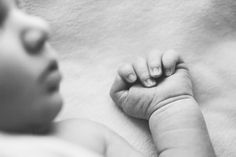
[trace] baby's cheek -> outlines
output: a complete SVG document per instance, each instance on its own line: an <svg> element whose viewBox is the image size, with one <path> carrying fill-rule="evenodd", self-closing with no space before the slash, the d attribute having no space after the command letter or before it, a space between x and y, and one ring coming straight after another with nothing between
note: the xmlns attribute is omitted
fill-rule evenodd
<svg viewBox="0 0 236 157"><path fill-rule="evenodd" d="M27 83L27 79L25 78L20 78L18 74L19 73L14 70L8 69L4 70L0 69L0 100L1 104L15 104L16 102L20 103L22 99L22 95L24 95L24 90L26 90L25 84Z"/></svg>
<svg viewBox="0 0 236 157"><path fill-rule="evenodd" d="M37 117L37 112L41 110L41 106L34 106L39 100L41 91L39 90L35 81L35 77L25 68L17 64L12 63L11 65L6 63L0 65L0 117L6 120L0 122L1 123L11 123L11 127L15 129L19 128L26 125L31 124L35 121L39 121L37 120L41 117ZM46 118L47 113L43 114L45 115L41 114L42 118ZM54 117L53 115L49 117Z"/></svg>

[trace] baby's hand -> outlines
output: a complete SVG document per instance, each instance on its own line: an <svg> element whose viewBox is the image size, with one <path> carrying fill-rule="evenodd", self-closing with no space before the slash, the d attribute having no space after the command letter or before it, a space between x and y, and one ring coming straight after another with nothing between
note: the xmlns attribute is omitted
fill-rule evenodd
<svg viewBox="0 0 236 157"><path fill-rule="evenodd" d="M149 120L149 126L152 136L152 138L155 144L160 157L166 156L171 157L181 156L182 157L216 157L208 134L207 129L203 116L197 103L193 97L191 79L187 68L179 55L173 51L169 51L164 53L157 52L153 52L145 59L140 57L136 62L124 65L119 69L118 74L111 90L111 96L117 105L125 112L133 117L145 119Z"/></svg>
<svg viewBox="0 0 236 157"><path fill-rule="evenodd" d="M110 94L115 103L126 113L131 116L138 118L145 119L149 119L152 114L153 113L166 105L170 104L172 102L192 97L192 85L190 77L188 70L185 65L179 54L174 51L168 51L164 53L158 51L154 51L149 54L147 58L139 58L133 63L126 64L120 67L116 78L111 89Z"/></svg>

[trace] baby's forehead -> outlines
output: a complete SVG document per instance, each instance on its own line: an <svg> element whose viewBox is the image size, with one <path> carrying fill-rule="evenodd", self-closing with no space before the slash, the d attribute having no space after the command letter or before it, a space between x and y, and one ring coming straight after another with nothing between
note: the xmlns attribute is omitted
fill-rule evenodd
<svg viewBox="0 0 236 157"><path fill-rule="evenodd" d="M20 1L18 0L0 0L0 25L4 22L4 18L5 19L7 15L9 10L10 10L11 7L19 7L20 3Z"/></svg>
<svg viewBox="0 0 236 157"><path fill-rule="evenodd" d="M12 0L7 0L9 1L5 0L0 0L0 5L1 9L4 5L4 8L9 2L10 4Z"/></svg>
<svg viewBox="0 0 236 157"><path fill-rule="evenodd" d="M3 7L8 7L12 5L18 6L20 3L20 1L18 0L0 0L0 12Z"/></svg>

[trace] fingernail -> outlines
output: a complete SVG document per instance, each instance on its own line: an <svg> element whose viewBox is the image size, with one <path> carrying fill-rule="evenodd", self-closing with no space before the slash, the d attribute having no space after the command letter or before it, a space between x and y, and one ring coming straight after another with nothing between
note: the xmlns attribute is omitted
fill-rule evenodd
<svg viewBox="0 0 236 157"><path fill-rule="evenodd" d="M152 68L151 72L152 70L152 75L156 76L160 75L161 70L160 69L159 67L156 67Z"/></svg>
<svg viewBox="0 0 236 157"><path fill-rule="evenodd" d="M134 74L130 74L128 75L128 79L131 83L132 82L136 81L136 76Z"/></svg>
<svg viewBox="0 0 236 157"><path fill-rule="evenodd" d="M166 70L165 74L166 72L166 76L168 76L172 75L172 69L166 69Z"/></svg>
<svg viewBox="0 0 236 157"><path fill-rule="evenodd" d="M147 87L150 87L155 85L156 83L156 82L149 78L145 80L144 83Z"/></svg>

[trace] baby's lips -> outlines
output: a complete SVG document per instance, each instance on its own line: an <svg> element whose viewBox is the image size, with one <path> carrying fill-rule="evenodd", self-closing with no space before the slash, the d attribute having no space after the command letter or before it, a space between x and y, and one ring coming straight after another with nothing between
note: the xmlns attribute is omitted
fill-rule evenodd
<svg viewBox="0 0 236 157"><path fill-rule="evenodd" d="M46 86L49 91L53 91L58 90L60 83L62 79L62 76L60 72L59 71L55 71L50 73L49 73L47 77L45 79Z"/></svg>

